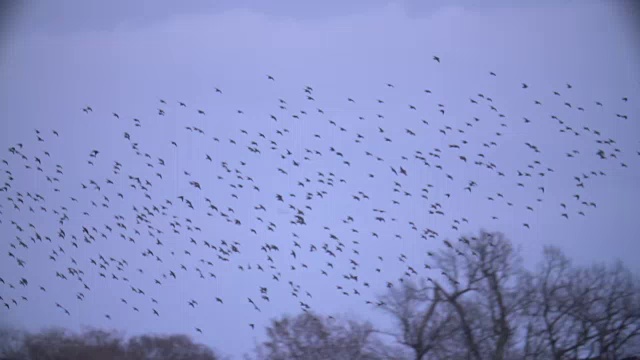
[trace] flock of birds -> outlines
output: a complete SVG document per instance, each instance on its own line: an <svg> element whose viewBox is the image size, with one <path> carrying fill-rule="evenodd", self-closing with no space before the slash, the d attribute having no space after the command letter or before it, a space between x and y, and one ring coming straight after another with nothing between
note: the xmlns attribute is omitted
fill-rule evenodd
<svg viewBox="0 0 640 360"><path fill-rule="evenodd" d="M586 216L597 207L595 195L586 191L588 182L607 175L607 169L628 167L615 140L602 132L579 122L583 112L600 111L602 117L629 120L627 96L605 106L600 100L572 104L559 90L553 91L555 104L545 104L534 98L529 85L524 83L513 90L536 106L537 113L525 117L505 116L489 94L479 93L469 98L468 106L483 114L466 118L451 116L448 107L432 100L438 91L425 89L421 103L388 105L384 98L364 99L345 96L340 110L365 104L362 116L349 119L334 110L324 112L319 94L309 85L287 99L273 99L273 113L247 115L243 109L235 110L239 120L249 115L261 124L253 129L237 119L227 133L218 129L209 112L180 100L159 100L154 124L122 113L83 107L85 121L108 121L122 133L112 144L127 147L127 157L111 159L108 149L76 149L86 155L80 178L68 176L64 160L56 157L56 148L70 135L50 129L36 129L33 137L11 145L0 162L0 220L3 231L4 273L0 274L0 301L5 312L30 304L25 290L36 286L46 299L49 286L63 287L74 299L50 299L52 309L74 317L74 302L88 302L94 288L112 288L113 302L149 317L162 317L160 290L151 290L167 283L198 279L212 285L222 277L233 277L238 271L263 280L246 299L247 310L259 313L277 297L290 294L304 312L312 308L314 290L301 274L314 274L332 284L340 295L362 298L362 302L374 306L383 305L372 296L372 288L388 287L414 276L444 276L429 259L442 244L461 253L473 239L458 235L468 223L479 227L499 218L491 211L498 207L520 209L531 215L544 203L546 212L567 220ZM570 149L564 153L552 153L531 141L521 144L503 145L514 127L526 132L542 124L555 127L564 136L579 140L589 151ZM158 144L149 138L157 121L171 116L185 119L173 139ZM186 291L183 307L221 306L240 301L213 289L209 298L194 298ZM562 161L580 159L568 168L580 167L581 159L602 159L601 166L574 173L548 165L560 156ZM551 179L575 179L573 194L548 195L556 183ZM54 284L31 278L26 271L55 272ZM484 204L482 208L462 208L453 202L472 198ZM411 243L419 251L390 253L397 242ZM531 158L515 167L500 164L501 149L504 158ZM532 215L520 221L522 228L531 229L535 223ZM385 271L385 264L396 261L399 273ZM180 153L189 149L188 162L177 161ZM99 244L119 243L111 253ZM383 91L395 92L395 84L387 83ZM438 139L439 146L428 146L426 139ZM268 74L263 81L277 84L276 78ZM215 87L214 96L225 97L223 90ZM394 105L399 116L386 116ZM483 178L500 185L497 192ZM194 324L195 331L202 333L204 325ZM109 321L116 313L103 313ZM442 60L434 55L435 67ZM572 92L571 83L563 91Z"/></svg>

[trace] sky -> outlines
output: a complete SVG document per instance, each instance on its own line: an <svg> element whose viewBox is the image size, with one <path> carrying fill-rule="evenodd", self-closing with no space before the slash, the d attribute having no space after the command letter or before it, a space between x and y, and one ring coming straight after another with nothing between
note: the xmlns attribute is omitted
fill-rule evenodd
<svg viewBox="0 0 640 360"><path fill-rule="evenodd" d="M444 239L476 234L481 229L504 232L521 250L523 263L532 269L546 244L561 247L578 265L619 259L639 272L637 205L640 201L640 106L640 15L638 6L625 1L440 1L375 1L321 3L242 1L140 1L4 2L0 24L0 134L1 184L14 178L0 201L4 254L0 266L0 297L18 302L1 310L0 324L34 330L55 325L78 329L88 326L112 328L131 334L145 332L184 333L236 358L264 339L264 328L271 318L301 311L300 300L322 314L347 314L388 326L388 320L365 302L384 292L387 281L398 282L409 265L429 277L427 251L441 249ZM134 207L152 212L138 224ZM219 249L239 248L226 255L204 245L205 240ZM306 225L290 223L302 209ZM436 238L420 238L426 227L438 233ZM143 190L130 175L152 183ZM61 227L54 209L69 216ZM25 193L40 194L47 200L35 202ZM260 287L268 287L269 302L261 298ZM278 245L279 251L262 251L264 244ZM80 277L68 274L68 267L84 271ZM96 240L84 242L83 226ZM16 147L28 160L4 150ZM429 213L438 202L444 215ZM337 257L332 257L321 248L325 242ZM151 209L166 204L165 216ZM37 233L53 242L29 239ZM391 168L408 170L395 176ZM178 196L192 201L192 210ZM356 273L359 281L343 278ZM474 165L478 160L495 168Z"/></svg>

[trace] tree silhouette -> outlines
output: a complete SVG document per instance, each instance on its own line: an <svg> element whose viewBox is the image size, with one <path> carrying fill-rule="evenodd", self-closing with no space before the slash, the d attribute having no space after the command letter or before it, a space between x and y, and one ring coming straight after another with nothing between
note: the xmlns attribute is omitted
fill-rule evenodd
<svg viewBox="0 0 640 360"><path fill-rule="evenodd" d="M420 287L409 281L404 281L397 287L390 288L387 294L380 297L380 308L394 318L399 328L397 332L387 333L393 336L398 343L411 349L416 360L422 359L431 354L445 355L447 351L443 347L445 340L453 334L457 329L453 326L455 314L446 306L443 296L437 287L424 285L424 280Z"/></svg>
<svg viewBox="0 0 640 360"><path fill-rule="evenodd" d="M457 315L457 321L460 328L459 333L468 353L464 354L474 360L492 359L503 360L509 356L512 349L515 332L514 321L522 304L523 298L517 288L517 276L522 271L517 253L507 239L501 234L481 231L480 237L468 239L462 237L460 249L448 247L436 256L436 262L447 282L431 280Z"/></svg>
<svg viewBox="0 0 640 360"><path fill-rule="evenodd" d="M136 336L126 340L116 333L102 330L90 330L77 334L61 329L51 329L33 334L25 334L4 330L5 334L18 334L10 341L3 340L0 346L0 355L3 359L50 360L69 360L82 359L111 360L115 359L130 360L154 359L165 360L215 360L219 358L213 351L206 346L194 343L189 337L182 335L170 335L166 336L154 335L148 335Z"/></svg>
<svg viewBox="0 0 640 360"><path fill-rule="evenodd" d="M398 326L393 334L398 344L412 349L414 359L502 359L555 359L624 359L640 351L640 280L620 262L607 266L598 264L587 267L575 267L557 247L544 248L543 259L535 271L528 271L522 267L518 252L502 234L481 231L480 236L460 239L458 247L446 241L447 248L433 256L433 266L439 268L442 277L422 279L418 283L406 281L398 288L391 288L382 296L379 308L393 316Z"/></svg>
<svg viewBox="0 0 640 360"><path fill-rule="evenodd" d="M258 350L258 358L267 360L281 360L290 359L309 360L334 359L339 360L358 359L363 360L386 359L390 357L381 355L381 345L373 336L374 329L370 324L353 321L342 321L331 318L327 319L312 313L306 312L294 317L286 316L277 320L273 320L271 324L267 329L267 339Z"/></svg>
<svg viewBox="0 0 640 360"><path fill-rule="evenodd" d="M529 331L527 339L528 349L528 358L535 359L549 358L558 360L570 357L587 357L595 356L599 359L616 359L625 354L640 336L640 282L620 261L610 266L598 264L580 268L572 267L569 259L556 247L547 247L544 251L544 258L537 271L528 275L523 281L528 289L530 301L525 312Z"/></svg>

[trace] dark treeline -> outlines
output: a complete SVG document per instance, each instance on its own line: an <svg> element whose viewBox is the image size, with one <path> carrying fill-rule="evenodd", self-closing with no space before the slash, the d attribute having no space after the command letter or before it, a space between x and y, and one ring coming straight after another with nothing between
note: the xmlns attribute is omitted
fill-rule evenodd
<svg viewBox="0 0 640 360"><path fill-rule="evenodd" d="M437 253L428 253L426 267L440 270L439 278L420 278L414 281L407 277L395 284L389 283L388 288L373 304L377 310L392 317L396 325L390 329L376 329L371 323L315 314L310 312L274 319L267 328L265 341L249 351L248 358L276 360L297 359L303 360L326 359L419 359L484 360L639 359L640 349L640 279L621 263L576 266L556 247L545 247L541 260L535 269L524 269L518 249L499 233L481 232L478 237L460 238L468 246L458 251L451 245ZM5 359L222 359L221 355L183 335L158 336L144 335L126 339L113 333L100 330L91 330L78 334L57 330L49 330L33 334L6 331L0 335L0 354Z"/></svg>
<svg viewBox="0 0 640 360"><path fill-rule="evenodd" d="M102 330L88 330L78 334L60 329L50 329L37 333L24 333L8 330L4 330L0 337L1 346L0 351L0 359L67 360L109 360L113 359L132 360L146 359L171 360L212 360L221 359L213 351L204 345L194 343L188 336L182 335L144 335L132 337L126 340L116 333Z"/></svg>

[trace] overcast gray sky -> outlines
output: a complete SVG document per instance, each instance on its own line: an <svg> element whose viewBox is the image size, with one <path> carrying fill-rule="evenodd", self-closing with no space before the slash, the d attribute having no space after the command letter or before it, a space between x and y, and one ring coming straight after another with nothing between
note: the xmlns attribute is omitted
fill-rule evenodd
<svg viewBox="0 0 640 360"><path fill-rule="evenodd" d="M580 264L621 259L637 271L640 144L640 24L638 8L629 2L597 1L435 1L376 1L323 1L322 3L242 1L151 2L39 1L1 7L0 76L1 149L19 146L27 161L2 149L2 184L12 175L12 188L2 195L2 247L27 263L22 268L9 256L0 261L0 295L19 304L2 310L1 323L33 330L54 324L76 329L86 326L112 327L132 334L142 332L183 332L228 354L239 356L264 337L263 328L273 316L300 311L300 300L322 313L352 313L384 325L385 320L365 302L384 290L387 281L397 282L410 265L425 275L426 252L442 247L442 239L476 234L481 228L503 232L522 248L525 265L533 267L544 244L558 245ZM174 204L138 225L133 208L166 205L166 198ZM203 241L221 248L221 239L241 250L223 261ZM67 207L66 239L58 238L60 207ZM230 223L207 206L206 196L241 226ZM146 197L128 174L152 182ZM96 242L84 243L82 227L96 227ZM306 225L290 224L296 212L287 205L304 211ZM160 247L146 225L162 230ZM124 215L127 229L118 229L113 215ZM108 260L104 270L90 263L101 255ZM420 238L425 227L438 232L437 238ZM82 281L68 274L67 267L83 270ZM25 193L45 196L45 202L31 203ZM428 214L434 203L441 203L444 215ZM261 252L264 243L276 244L281 251ZM384 209L385 223L376 222L374 209ZM21 193L25 202L17 211L7 196L15 201ZM262 300L259 286L268 287L269 302ZM36 232L54 241L31 242ZM337 254L334 259L321 249L324 242ZM495 170L473 164L477 161L496 164ZM178 199L181 194L193 202L194 210ZM115 160L123 165L119 174L112 173ZM471 180L478 184L470 192L463 190ZM163 262L141 254L149 249ZM339 238L343 251L338 252L332 234ZM179 235L168 223L180 221ZM78 238L78 249L71 246L71 234ZM71 313L69 317L55 305L57 301ZM29 287L18 285L21 277L29 279ZM597 140L615 139L614 144L597 144ZM59 177L60 183L47 182L46 176ZM186 130L186 126L202 129L206 134ZM402 166L409 175L391 173ZM56 270L67 275L67 281L56 277ZM357 273L359 282L342 277ZM55 174L56 164L62 165L64 174ZM261 311L256 311L246 298L253 299ZM420 151L430 166L414 156ZM601 148L608 157L603 160L596 153ZM145 295L132 292L131 286L144 290ZM30 246L19 247L17 236ZM524 145L535 144L540 154ZM140 157L130 145L137 142ZM19 233L12 220L25 229ZM259 147L259 155L246 147ZM188 182L198 181L201 191ZM92 179L102 188L93 190ZM254 209L261 203L268 211Z"/></svg>

